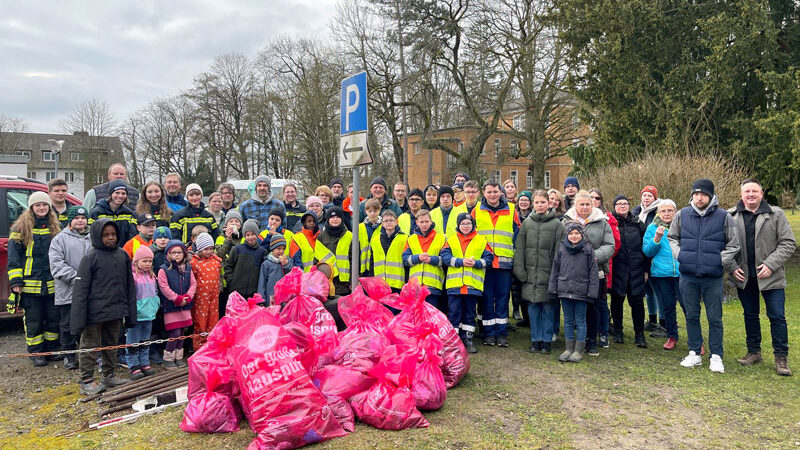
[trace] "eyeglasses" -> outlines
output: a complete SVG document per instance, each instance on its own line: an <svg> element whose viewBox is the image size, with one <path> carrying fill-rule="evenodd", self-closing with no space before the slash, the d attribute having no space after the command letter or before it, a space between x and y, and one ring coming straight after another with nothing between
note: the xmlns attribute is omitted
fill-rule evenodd
<svg viewBox="0 0 800 450"><path fill-rule="evenodd" d="M615 206L629 206L629 204L628 202L624 202L620 201L615 204Z"/></svg>
<svg viewBox="0 0 800 450"><path fill-rule="evenodd" d="M422 199L417 197L411 197L407 200L412 201L422 201Z"/></svg>

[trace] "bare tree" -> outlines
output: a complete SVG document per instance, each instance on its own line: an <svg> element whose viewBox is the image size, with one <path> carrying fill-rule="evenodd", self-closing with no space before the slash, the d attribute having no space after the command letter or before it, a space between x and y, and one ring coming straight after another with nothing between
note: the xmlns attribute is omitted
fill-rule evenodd
<svg viewBox="0 0 800 450"><path fill-rule="evenodd" d="M90 98L82 102L75 106L70 114L59 122L59 128L63 134L73 134L80 131L81 134L75 136L81 139L73 139L74 144L86 150L93 149L98 149L102 146L100 137L112 135L115 130L115 117L108 103L104 100Z"/></svg>
<svg viewBox="0 0 800 450"><path fill-rule="evenodd" d="M19 149L22 136L19 134L28 130L28 124L21 118L10 117L0 113L0 153L5 154L13 154L15 150Z"/></svg>

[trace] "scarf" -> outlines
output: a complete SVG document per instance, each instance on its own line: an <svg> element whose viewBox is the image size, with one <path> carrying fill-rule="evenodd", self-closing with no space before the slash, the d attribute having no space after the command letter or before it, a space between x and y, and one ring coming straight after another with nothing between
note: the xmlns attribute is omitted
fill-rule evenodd
<svg viewBox="0 0 800 450"><path fill-rule="evenodd" d="M567 251L571 254L576 254L583 251L585 239L582 239L577 245L573 245L568 239L566 235L563 239L564 245Z"/></svg>

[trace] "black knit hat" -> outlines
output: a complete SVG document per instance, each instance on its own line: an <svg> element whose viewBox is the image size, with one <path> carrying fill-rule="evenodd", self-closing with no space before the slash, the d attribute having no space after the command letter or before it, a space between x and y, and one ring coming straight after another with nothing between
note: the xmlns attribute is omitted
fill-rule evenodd
<svg viewBox="0 0 800 450"><path fill-rule="evenodd" d="M692 190L692 194L698 192L703 193L707 195L711 198L713 198L715 194L714 193L714 186L713 182L709 179L698 179L693 183Z"/></svg>
<svg viewBox="0 0 800 450"><path fill-rule="evenodd" d="M572 231L576 230L582 233L583 235L583 228L581 224L579 222L575 221L569 221L565 226L565 235L567 235Z"/></svg>
<svg viewBox="0 0 800 450"><path fill-rule="evenodd" d="M624 200L629 202L630 203L629 199L624 194L620 194L616 196L612 204L615 206L616 206L617 202L621 200Z"/></svg>
<svg viewBox="0 0 800 450"><path fill-rule="evenodd" d="M471 221L473 227L473 231L475 230L476 226L475 220L470 213L465 212L461 212L457 217L457 227L458 225L460 228L460 224L463 220L468 219Z"/></svg>
<svg viewBox="0 0 800 450"><path fill-rule="evenodd" d="M338 184L343 187L345 186L340 178L333 178L330 183L329 187L331 187L331 189L334 185Z"/></svg>
<svg viewBox="0 0 800 450"><path fill-rule="evenodd" d="M281 219L281 223L285 221L286 217L284 210L281 208L274 208L270 210L268 218L270 216L277 216Z"/></svg>
<svg viewBox="0 0 800 450"><path fill-rule="evenodd" d="M344 216L344 212L342 208L338 206L334 206L330 208L329 208L326 213L326 218L328 219L332 217L336 217L343 218Z"/></svg>
<svg viewBox="0 0 800 450"><path fill-rule="evenodd" d="M443 194L450 194L451 198L455 197L454 196L454 192L453 190L450 186L444 185L439 188L438 192L438 196L440 199Z"/></svg>
<svg viewBox="0 0 800 450"><path fill-rule="evenodd" d="M381 177L374 177L370 184L370 188L374 185L378 184L384 187L384 189L387 189L386 183L384 179Z"/></svg>

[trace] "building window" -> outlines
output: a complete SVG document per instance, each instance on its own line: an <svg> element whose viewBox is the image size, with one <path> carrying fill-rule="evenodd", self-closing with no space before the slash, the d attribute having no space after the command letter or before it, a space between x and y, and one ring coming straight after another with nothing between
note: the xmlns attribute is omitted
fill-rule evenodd
<svg viewBox="0 0 800 450"><path fill-rule="evenodd" d="M81 153L77 152L70 152L70 160L76 162L78 162L83 161L83 156Z"/></svg>
<svg viewBox="0 0 800 450"><path fill-rule="evenodd" d="M45 181L49 182L51 180L55 178L56 178L55 173L55 171L50 171L46 172L46 177Z"/></svg>
<svg viewBox="0 0 800 450"><path fill-rule="evenodd" d="M528 169L526 176L526 184L528 189L530 189L533 187L532 172L529 170Z"/></svg>
<svg viewBox="0 0 800 450"><path fill-rule="evenodd" d="M516 186L517 184L518 186L518 171L516 170L511 170L510 173L510 178Z"/></svg>
<svg viewBox="0 0 800 450"><path fill-rule="evenodd" d="M34 171L29 171L28 174L28 178L35 179L36 179L37 173Z"/></svg>
<svg viewBox="0 0 800 450"><path fill-rule="evenodd" d="M550 142L548 141L545 145L545 159L549 159L550 157Z"/></svg>
<svg viewBox="0 0 800 450"><path fill-rule="evenodd" d="M545 171L544 174L544 188L546 189L550 189L551 187L551 175L550 171Z"/></svg>
<svg viewBox="0 0 800 450"><path fill-rule="evenodd" d="M495 157L499 157L500 155L501 146L501 142L499 138L496 138L494 141L494 155Z"/></svg>
<svg viewBox="0 0 800 450"><path fill-rule="evenodd" d="M42 161L49 162L55 161L53 152L48 150L43 150L42 153Z"/></svg>
<svg viewBox="0 0 800 450"><path fill-rule="evenodd" d="M516 140L511 140L510 143L510 151L512 156L514 157L518 157L519 155L519 148L518 141Z"/></svg>
<svg viewBox="0 0 800 450"><path fill-rule="evenodd" d="M64 180L67 182L74 182L74 172L65 172L64 175Z"/></svg>
<svg viewBox="0 0 800 450"><path fill-rule="evenodd" d="M457 151L459 155L462 155L463 153L464 148L464 144L463 142L459 140L457 146Z"/></svg>
<svg viewBox="0 0 800 450"><path fill-rule="evenodd" d="M492 180L493 180L499 183L500 181L501 183L501 171L499 170L495 170L497 171L493 171L492 176Z"/></svg>
<svg viewBox="0 0 800 450"><path fill-rule="evenodd" d="M522 113L514 117L513 122L513 128L518 131L522 131L524 129L525 125L525 115L526 114Z"/></svg>
<svg viewBox="0 0 800 450"><path fill-rule="evenodd" d="M28 159L26 160L29 161L31 160L31 152L26 150L16 150L15 153L17 155L24 156Z"/></svg>
<svg viewBox="0 0 800 450"><path fill-rule="evenodd" d="M104 176L105 175L101 172L96 175L96 184L101 184L105 182Z"/></svg>

